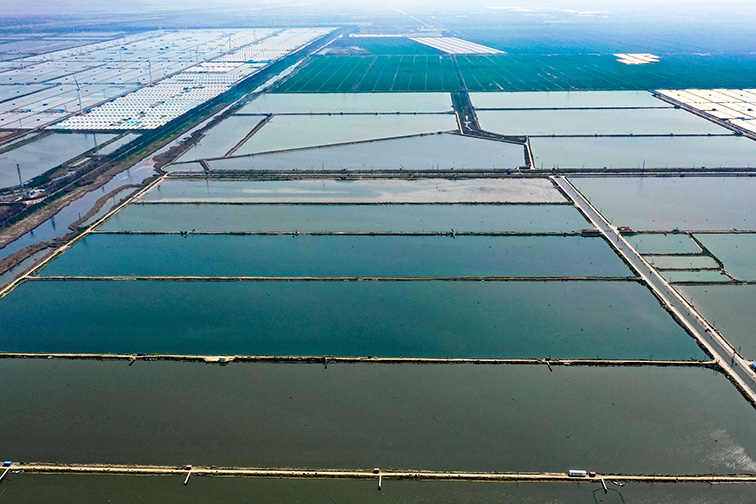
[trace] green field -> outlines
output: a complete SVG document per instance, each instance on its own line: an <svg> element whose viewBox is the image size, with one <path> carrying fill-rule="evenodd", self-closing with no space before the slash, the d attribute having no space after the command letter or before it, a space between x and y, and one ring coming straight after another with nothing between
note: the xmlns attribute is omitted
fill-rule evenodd
<svg viewBox="0 0 756 504"><path fill-rule="evenodd" d="M312 56L300 71L292 75L277 88L277 92L332 92L373 91L451 91L459 88L453 62L449 56L389 56Z"/></svg>
<svg viewBox="0 0 756 504"><path fill-rule="evenodd" d="M613 55L460 55L455 57L466 86L470 91L530 91L587 90L637 90L667 88L745 88L754 86L753 76L756 72L756 55L699 55L689 54L664 56L657 64L629 66L619 63ZM452 91L460 88L454 66L454 56L400 56L374 55L370 56L312 56L301 69L279 85L277 92L418 91Z"/></svg>

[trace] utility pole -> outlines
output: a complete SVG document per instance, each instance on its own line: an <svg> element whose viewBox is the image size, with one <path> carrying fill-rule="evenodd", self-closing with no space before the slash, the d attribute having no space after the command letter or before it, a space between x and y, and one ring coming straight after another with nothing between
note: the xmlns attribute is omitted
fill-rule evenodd
<svg viewBox="0 0 756 504"><path fill-rule="evenodd" d="M80 114L83 110L82 103L80 93L80 87L76 78L74 76L74 81L76 85L76 89L77 93Z"/></svg>

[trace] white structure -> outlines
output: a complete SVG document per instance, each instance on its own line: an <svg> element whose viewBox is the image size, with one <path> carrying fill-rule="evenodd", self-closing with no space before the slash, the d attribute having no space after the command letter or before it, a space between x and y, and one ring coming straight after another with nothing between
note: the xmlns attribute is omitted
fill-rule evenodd
<svg viewBox="0 0 756 504"><path fill-rule="evenodd" d="M411 40L437 49L449 54L504 54L503 52L489 47L477 44L454 37L411 37Z"/></svg>
<svg viewBox="0 0 756 504"><path fill-rule="evenodd" d="M33 56L19 61L0 62L0 84L6 84L0 103L0 128L121 129L150 129L160 126L225 91L239 81L255 73L272 61L279 59L330 32L333 28L304 28L290 29L266 28L261 29L153 31Z"/></svg>
<svg viewBox="0 0 756 504"><path fill-rule="evenodd" d="M745 130L756 133L756 89L715 89L711 90L691 89L683 90L657 90L657 93L694 108L705 114L730 123Z"/></svg>
<svg viewBox="0 0 756 504"><path fill-rule="evenodd" d="M613 55L617 57L617 61L627 65L636 65L643 64L656 63L660 61L660 57L652 54L644 53L633 53L631 54L619 53Z"/></svg>

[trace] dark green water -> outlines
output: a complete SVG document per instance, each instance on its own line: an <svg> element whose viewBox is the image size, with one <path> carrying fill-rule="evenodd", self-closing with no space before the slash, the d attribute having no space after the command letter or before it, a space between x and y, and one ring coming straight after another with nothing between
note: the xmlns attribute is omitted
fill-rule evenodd
<svg viewBox="0 0 756 504"><path fill-rule="evenodd" d="M199 282L116 281L32 281L23 284L0 301L0 350L42 352L126 352L204 354L312 355L454 357L580 357L682 359L705 357L690 337L665 313L645 287L633 282L450 282L436 281L392 282Z"/></svg>
<svg viewBox="0 0 756 504"><path fill-rule="evenodd" d="M729 273L739 280L746 281L751 281L756 280L756 234L700 234L696 236L706 248L722 262Z"/></svg>
<svg viewBox="0 0 756 504"><path fill-rule="evenodd" d="M313 364L232 364L225 367L173 362L116 362L3 359L0 364L5 387L0 403L6 429L2 447L5 459L33 461L312 467L369 469L373 467L442 470L511 471L565 471L573 467L602 472L673 473L736 473L756 471L756 414L724 376L707 369L679 368L608 368L525 366L331 364L326 368Z"/></svg>
<svg viewBox="0 0 756 504"><path fill-rule="evenodd" d="M587 222L572 206L566 205L280 205L164 204L156 205L129 205L99 228L105 230L156 231L225 231L374 232L448 232L453 229L459 232L516 231L531 232L575 231L588 226Z"/></svg>
<svg viewBox="0 0 756 504"><path fill-rule="evenodd" d="M690 286L678 287L706 319L719 330L735 349L740 349L743 356L749 359L756 359L756 333L753 329L756 325L756 285L707 285L703 286Z"/></svg>
<svg viewBox="0 0 756 504"><path fill-rule="evenodd" d="M623 488L609 484L610 491L605 495L599 481L580 483L524 483L383 481L382 491L378 492L376 483L371 481L221 478L193 476L188 486L183 487L181 478L171 477L98 476L86 475L41 475L20 474L8 476L0 489L0 501L4 504L39 502L55 502L61 504L79 504L84 502L141 503L254 503L307 504L339 502L418 504L445 502L463 503L568 504L636 504L643 503L666 504L712 504L716 503L751 504L756 497L756 485L660 484L627 483Z"/></svg>
<svg viewBox="0 0 756 504"><path fill-rule="evenodd" d="M268 277L315 276L452 277L461 276L630 276L631 272L603 240L576 236L459 236L455 238L444 236L337 236L193 235L186 237L179 235L116 235L101 234L87 236L46 268L42 275L75 275L98 276L126 275L169 276L264 276Z"/></svg>

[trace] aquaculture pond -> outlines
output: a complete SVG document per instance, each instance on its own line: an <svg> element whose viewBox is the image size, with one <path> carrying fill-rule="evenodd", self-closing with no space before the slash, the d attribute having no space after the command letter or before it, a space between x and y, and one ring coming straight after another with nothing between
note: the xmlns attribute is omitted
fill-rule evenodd
<svg viewBox="0 0 756 504"><path fill-rule="evenodd" d="M188 461L198 465L329 468L404 468L438 470L563 472L576 467L603 472L682 474L751 473L756 469L756 414L723 375L706 368L622 367L573 367L536 365L482 366L465 365L417 366L382 364L232 364L224 367L178 362L137 362L133 367L119 362L2 359L0 366L7 388L0 401L5 420L14 426L14 435L3 441L4 457L12 460L183 465Z"/></svg>
<svg viewBox="0 0 756 504"><path fill-rule="evenodd" d="M221 354L383 356L388 357L528 357L673 359L706 358L691 337L662 309L647 288L633 281L485 281L262 281L150 281L36 280L23 283L0 301L0 316L5 322L0 330L0 351L53 352Z"/></svg>
<svg viewBox="0 0 756 504"><path fill-rule="evenodd" d="M431 236L205 235L143 235L96 234L87 236L45 268L40 275L95 276L233 276L288 277L522 277L612 277L631 276L631 272L603 239L575 236Z"/></svg>
<svg viewBox="0 0 756 504"><path fill-rule="evenodd" d="M536 168L550 169L554 168L619 169L682 168L747 168L756 165L756 142L747 138L736 136L668 136L653 137L596 137L564 138L539 137L530 139Z"/></svg>
<svg viewBox="0 0 756 504"><path fill-rule="evenodd" d="M525 151L523 145L447 134L431 134L422 136L364 142L354 144L258 155L236 157L209 162L211 169L219 171L252 171L333 170L337 171L350 170L434 171L443 170L511 170L525 165ZM177 170L179 165L173 165ZM241 150L235 154L242 154Z"/></svg>
<svg viewBox="0 0 756 504"><path fill-rule="evenodd" d="M275 116L237 150L234 155L241 155L342 143L362 141L377 139L458 130L457 121L455 115L447 114L395 115L317 115Z"/></svg>
<svg viewBox="0 0 756 504"><path fill-rule="evenodd" d="M627 108L631 107L644 108L669 108L673 106L657 98L647 91L544 91L540 92L474 92L469 94L475 108L482 109L490 108L497 109L553 109L576 108Z"/></svg>
<svg viewBox="0 0 756 504"><path fill-rule="evenodd" d="M399 112L406 113L419 112L423 113L446 112L453 111L450 93L287 93L283 94L271 93L264 93L238 111L237 114L263 114L274 113L278 114L349 113L394 113Z"/></svg>
<svg viewBox="0 0 756 504"><path fill-rule="evenodd" d="M607 109L515 110L477 111L481 129L504 135L532 135L536 136L565 135L632 135L709 134L732 135L731 131L683 110L670 108L649 108L645 109Z"/></svg>
<svg viewBox="0 0 756 504"><path fill-rule="evenodd" d="M266 181L186 180L165 180L142 197L142 201L157 203L335 203L561 203L568 202L548 179L474 179L452 180L440 178L425 178L416 180L394 179L374 179L340 180L330 179Z"/></svg>
<svg viewBox="0 0 756 504"><path fill-rule="evenodd" d="M722 262L729 273L739 280L746 281L756 281L756 234L697 234L696 238L700 240L703 245Z"/></svg>
<svg viewBox="0 0 756 504"><path fill-rule="evenodd" d="M570 179L582 193L608 218L618 225L628 225L638 230L662 230L671 231L676 228L683 230L756 230L756 200L753 196L756 191L756 178L746 177L629 177L577 178Z"/></svg>
<svg viewBox="0 0 756 504"><path fill-rule="evenodd" d="M126 207L97 229L108 231L147 231L172 232L193 230L199 232L270 232L274 231L301 232L470 232L567 232L580 230L589 224L572 205L525 204L519 205L485 204L474 205L368 204L347 204L331 205L301 204L133 204Z"/></svg>
<svg viewBox="0 0 756 504"><path fill-rule="evenodd" d="M178 158L178 161L187 161L215 157L223 157L249 134L264 118L260 116L230 116L205 133L203 137L198 141L188 150ZM190 171L182 166L181 170Z"/></svg>
<svg viewBox="0 0 756 504"><path fill-rule="evenodd" d="M661 233L656 233L652 234L637 234L624 237L640 254L700 254L702 251L695 241L685 234Z"/></svg>
<svg viewBox="0 0 756 504"><path fill-rule="evenodd" d="M726 339L748 359L756 359L756 334L753 329L756 324L756 312L754 308L756 304L756 284L747 285L703 285L683 286L679 288L705 318L722 333Z"/></svg>

